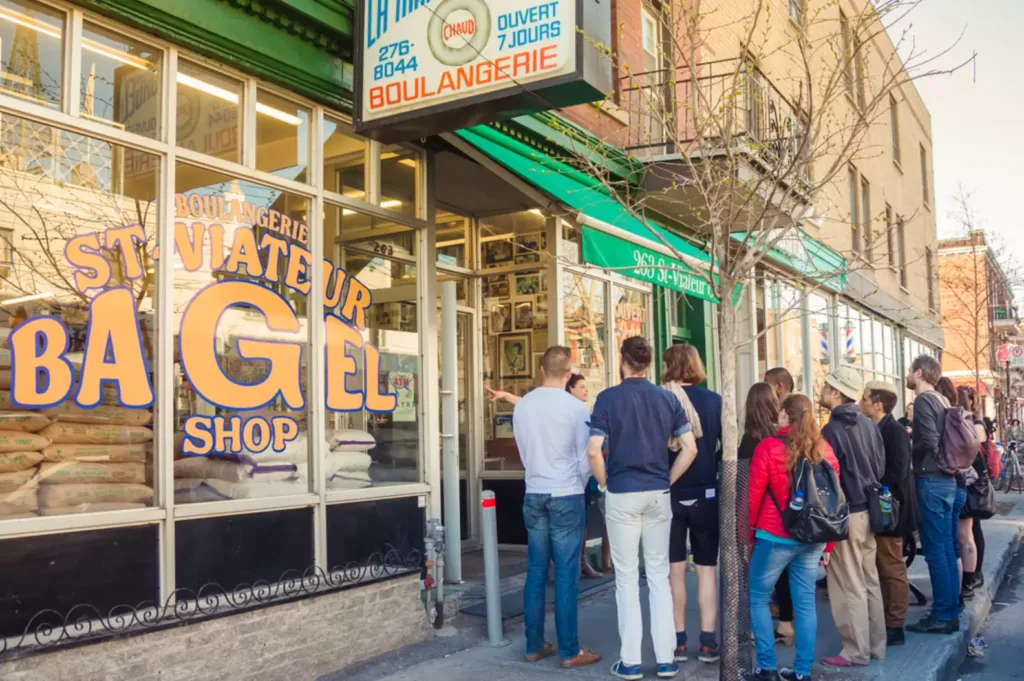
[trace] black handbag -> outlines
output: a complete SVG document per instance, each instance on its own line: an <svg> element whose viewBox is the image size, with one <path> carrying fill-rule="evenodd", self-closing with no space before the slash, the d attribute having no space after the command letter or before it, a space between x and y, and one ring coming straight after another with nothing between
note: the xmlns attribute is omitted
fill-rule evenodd
<svg viewBox="0 0 1024 681"><path fill-rule="evenodd" d="M965 506L965 517L983 520L989 519L995 515L995 492L988 475L979 478L967 487L967 502Z"/></svg>
<svg viewBox="0 0 1024 681"><path fill-rule="evenodd" d="M864 489L868 501L869 523L871 531L876 534L891 534L898 528L901 508L898 500L893 497L890 489L889 509L884 509L881 498L882 488L879 484L871 484Z"/></svg>

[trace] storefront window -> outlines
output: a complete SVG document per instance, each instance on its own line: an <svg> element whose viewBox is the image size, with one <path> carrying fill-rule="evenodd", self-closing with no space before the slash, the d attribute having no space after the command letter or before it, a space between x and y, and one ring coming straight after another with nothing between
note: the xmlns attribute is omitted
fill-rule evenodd
<svg viewBox="0 0 1024 681"><path fill-rule="evenodd" d="M310 142L309 137L309 109L287 99L260 89L257 93L256 114L256 168L290 180L306 182Z"/></svg>
<svg viewBox="0 0 1024 681"><path fill-rule="evenodd" d="M420 160L419 152L396 145L382 150L380 160L381 186L381 199L380 206L410 216L416 216L419 199L417 176Z"/></svg>
<svg viewBox="0 0 1024 681"><path fill-rule="evenodd" d="M181 434L174 467L176 504L302 494L309 491L308 467L312 439L307 436L309 339L308 310L312 258L308 251L309 233L305 221L310 205L306 198L182 163L176 167L174 278L173 299L176 359L173 371L176 387L175 432Z"/></svg>
<svg viewBox="0 0 1024 681"><path fill-rule="evenodd" d="M778 282L772 282L766 289L766 301L769 305L766 316L767 326L767 334L768 368L785 367L793 375L797 391L806 392L807 388L803 375L803 353L801 316L803 292Z"/></svg>
<svg viewBox="0 0 1024 681"><path fill-rule="evenodd" d="M438 265L449 266L468 267L467 259L468 251L467 246L470 228L472 223L469 218L445 212L439 212L435 220L435 237Z"/></svg>
<svg viewBox="0 0 1024 681"><path fill-rule="evenodd" d="M365 167L368 142L351 134L349 126L326 115L323 120L321 139L323 158L323 179L325 189L341 194L353 199L366 200Z"/></svg>
<svg viewBox="0 0 1024 681"><path fill-rule="evenodd" d="M354 395L365 391L367 402L345 406L328 395L328 413L325 422L325 438L329 447L324 470L328 491L348 490L418 482L420 440L419 419L424 387L420 382L420 340L417 323L416 266L390 257L380 248L358 240L369 218L329 204L325 210L324 243L339 243L332 261L349 279L343 293L336 272L327 287L324 311L346 319L345 300L354 300L353 286L356 281L368 289L372 303L366 310L364 329L357 329L359 338L345 341L344 350L354 361L344 380L346 391ZM356 352L355 342L372 345L379 354L375 374L367 375L367 352ZM394 395L394 407L383 412L368 401L371 394ZM415 235L411 229L394 227L392 237L395 242L411 241ZM329 356L340 361L341 345L336 349L328 347ZM350 237L350 224L357 235ZM328 344L332 331L328 326Z"/></svg>
<svg viewBox="0 0 1024 681"><path fill-rule="evenodd" d="M607 387L608 374L607 335L605 312L605 283L575 273L565 272L562 281L562 298L565 333L565 343L571 350L574 369L584 376L589 390L588 407L592 408L598 394Z"/></svg>
<svg viewBox="0 0 1024 681"><path fill-rule="evenodd" d="M482 324L484 343L484 382L490 388L521 396L533 388L540 379L540 360L549 345L548 312L549 297L545 285L546 278L543 270L529 270L486 276L482 282L484 318ZM500 400L486 403L485 412L485 470L513 470L522 468L512 430L512 405Z"/></svg>
<svg viewBox="0 0 1024 681"><path fill-rule="evenodd" d="M808 296L808 308L810 316L810 348L812 379L810 390L813 400L821 394L825 385L825 378L830 371L832 354L831 349L832 343L829 310L829 299L813 293Z"/></svg>
<svg viewBox="0 0 1024 681"><path fill-rule="evenodd" d="M137 509L153 505L154 415L155 279L158 266L154 252L158 209L158 178L155 172L126 174L124 147L4 114L0 172L0 224L10 240L10 261L4 264L0 296L0 519ZM44 147L34 145L39 136L60 142ZM44 368L46 380L31 380ZM156 168L154 158L139 165ZM12 358L18 357L17 371L12 371Z"/></svg>
<svg viewBox="0 0 1024 681"><path fill-rule="evenodd" d="M163 115L161 96L162 51L101 27L85 22L83 26L81 64L80 107L82 115L111 123L116 127L153 139L160 137Z"/></svg>
<svg viewBox="0 0 1024 681"><path fill-rule="evenodd" d="M650 295L634 289L615 286L613 290L614 299L615 329L615 342L619 347L625 339L636 336L650 337L649 330Z"/></svg>
<svg viewBox="0 0 1024 681"><path fill-rule="evenodd" d="M243 85L241 81L183 60L178 64L177 85L177 144L181 147L236 163L241 162L241 106Z"/></svg>
<svg viewBox="0 0 1024 681"><path fill-rule="evenodd" d="M480 221L480 263L483 268L487 268L543 262L542 254L547 251L546 232L546 218L541 211L537 209L489 217Z"/></svg>
<svg viewBox="0 0 1024 681"><path fill-rule="evenodd" d="M56 108L61 107L63 74L63 28L65 20L64 14L45 6L26 0L0 0L0 49L3 72L0 76L0 87L4 93L23 98L33 103Z"/></svg>

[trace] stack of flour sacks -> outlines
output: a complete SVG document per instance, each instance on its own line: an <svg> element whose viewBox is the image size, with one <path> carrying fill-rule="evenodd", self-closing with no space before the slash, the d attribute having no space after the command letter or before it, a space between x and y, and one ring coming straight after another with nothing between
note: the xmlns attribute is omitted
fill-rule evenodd
<svg viewBox="0 0 1024 681"><path fill-rule="evenodd" d="M240 499L301 494L311 491L308 482L309 441L306 433L302 432L279 453L270 449L259 452L243 451L237 455L219 456L185 456L174 461L176 503L191 503L232 499ZM328 452L324 462L328 489L355 489L371 486L369 471L372 460L368 453L375 445L373 437L364 431L339 431L323 443Z"/></svg>

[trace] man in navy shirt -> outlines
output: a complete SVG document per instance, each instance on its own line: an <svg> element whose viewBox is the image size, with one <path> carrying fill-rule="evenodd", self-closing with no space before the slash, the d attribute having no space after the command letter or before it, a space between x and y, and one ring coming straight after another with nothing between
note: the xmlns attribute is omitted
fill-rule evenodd
<svg viewBox="0 0 1024 681"><path fill-rule="evenodd" d="M620 660L612 668L612 674L624 679L642 679L641 648L643 633L639 594L639 556L641 538L650 597L651 625L659 678L673 678L680 669L673 659L676 642L669 574L669 552L672 510L669 490L672 483L680 478L696 457L696 442L682 405L673 394L653 384L646 378L652 359L651 344L643 337L632 337L624 342L621 351L622 384L603 391L598 397L592 415L588 454L593 474L602 488L607 488L606 521L616 575L616 594L621 646ZM680 451L670 470L669 446ZM608 446L607 464L601 451L606 439Z"/></svg>

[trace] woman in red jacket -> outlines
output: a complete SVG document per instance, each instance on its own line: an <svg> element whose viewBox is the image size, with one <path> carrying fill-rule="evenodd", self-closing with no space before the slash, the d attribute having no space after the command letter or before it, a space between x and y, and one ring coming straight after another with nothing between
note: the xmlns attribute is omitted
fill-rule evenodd
<svg viewBox="0 0 1024 681"><path fill-rule="evenodd" d="M751 678L766 681L810 681L816 635L815 584L818 564L827 565L832 545L799 543L786 532L779 509L790 503L792 469L801 456L814 463L826 460L838 474L839 466L831 447L822 439L811 401L802 394L791 394L782 404L779 416L779 429L775 437L765 439L756 448L751 465L750 480L750 523L754 545L750 567L750 595L752 628L754 632L758 667ZM774 632L768 603L776 581L787 565L794 608L796 657L793 669L777 669Z"/></svg>

